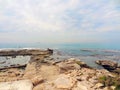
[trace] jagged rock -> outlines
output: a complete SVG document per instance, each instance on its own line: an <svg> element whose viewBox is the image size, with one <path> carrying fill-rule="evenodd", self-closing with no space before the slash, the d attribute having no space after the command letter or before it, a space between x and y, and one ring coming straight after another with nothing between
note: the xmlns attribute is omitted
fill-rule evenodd
<svg viewBox="0 0 120 90"><path fill-rule="evenodd" d="M90 68L92 68L85 63L85 62L78 60L80 59L71 58L67 60L68 62L72 64L73 63L75 63L79 65L81 67Z"/></svg>
<svg viewBox="0 0 120 90"><path fill-rule="evenodd" d="M104 90L104 88L100 89L101 85L96 83L98 83L98 77L102 76L103 75L109 75L110 73L110 72L104 69L99 70L91 68L90 68L83 62L77 59L73 58L71 58L67 60L61 61L54 63L54 64L49 62L49 59L45 61L44 58L44 56L39 55L35 55L30 59L32 59L31 62L28 63L26 69L25 67L25 71L23 73L24 75L22 76L21 74L21 79L28 79L32 82L34 86L33 90ZM18 77L20 72L15 72L16 76ZM20 80L17 78L17 79L14 80ZM21 89L24 90L28 90L26 89ZM11 70L10 73L11 75ZM1 72L0 75L1 77ZM4 77L4 74L3 75ZM0 89L1 90L1 87Z"/></svg>
<svg viewBox="0 0 120 90"><path fill-rule="evenodd" d="M64 73L65 72L70 70L79 69L80 69L80 66L79 65L75 63L71 64L63 62L62 62L58 64L57 64L60 69L60 72Z"/></svg>
<svg viewBox="0 0 120 90"><path fill-rule="evenodd" d="M6 82L1 82L0 85L0 90L32 90L33 86L32 82L29 80L20 80L20 81Z"/></svg>
<svg viewBox="0 0 120 90"><path fill-rule="evenodd" d="M78 59L72 58L70 58L70 59L56 63L58 64L55 64L59 66L57 67L59 67L61 72L63 73L70 70L78 70L83 67L86 68L90 68L88 65Z"/></svg>
<svg viewBox="0 0 120 90"><path fill-rule="evenodd" d="M99 60L97 61L96 62L96 63L102 66L109 71L114 70L118 67L118 63L108 60Z"/></svg>

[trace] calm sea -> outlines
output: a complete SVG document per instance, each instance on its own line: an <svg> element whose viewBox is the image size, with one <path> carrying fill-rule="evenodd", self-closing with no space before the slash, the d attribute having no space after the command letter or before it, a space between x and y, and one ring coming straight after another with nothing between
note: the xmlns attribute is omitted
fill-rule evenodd
<svg viewBox="0 0 120 90"><path fill-rule="evenodd" d="M52 57L56 59L57 60L64 60L70 58L75 58L80 59L80 60L85 62L90 66L96 68L102 68L99 65L95 64L95 61L98 60L111 60L119 63L120 65L120 45L118 44L112 44L114 43L107 44L109 43L105 44L106 43L100 44L102 43L98 44L92 44L88 43L80 44L48 44L34 43L36 44L30 43L26 43L28 44L0 44L0 48L2 49L11 48L17 48L15 49L24 48L41 48L43 49L50 48L54 50L54 53Z"/></svg>

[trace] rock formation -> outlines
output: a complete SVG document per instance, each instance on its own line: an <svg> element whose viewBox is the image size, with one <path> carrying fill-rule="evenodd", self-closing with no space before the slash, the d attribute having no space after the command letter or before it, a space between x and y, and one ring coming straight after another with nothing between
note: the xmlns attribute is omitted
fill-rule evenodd
<svg viewBox="0 0 120 90"><path fill-rule="evenodd" d="M119 67L118 63L108 60L100 60L96 61L96 63L102 66L106 69L111 72L114 72L120 74L120 65Z"/></svg>
<svg viewBox="0 0 120 90"><path fill-rule="evenodd" d="M51 49L46 50L34 49L22 49L18 50L10 49L11 50L7 49L9 50L0 50L0 56L11 56L24 55L47 55L47 54L51 55L53 52L53 50Z"/></svg>
<svg viewBox="0 0 120 90"><path fill-rule="evenodd" d="M4 70L1 71L0 76L0 81L1 81L0 85L0 89L3 88L7 88L6 90L12 89L11 88L12 84L15 90L120 90L114 88L119 88L120 85L114 86L115 85L107 82L112 82L106 79L110 79L105 77L111 77L112 81L115 76L116 78L115 74L113 74L110 72L104 69L98 70L99 69L94 69L90 67L86 64L78 59L72 58L66 60L60 61L57 62L56 60L52 59L51 60L48 53L41 55L35 54L31 56L31 59L27 65L24 69L16 68L12 68ZM119 80L120 76L118 74L116 81L117 79L119 83ZM25 80L29 80L29 83L25 81L25 84L24 81ZM16 84L18 84L18 85L17 87ZM23 88L26 87L27 89ZM18 83L19 83L21 84L19 85ZM23 84L22 82L23 80ZM10 83L11 82L13 83Z"/></svg>

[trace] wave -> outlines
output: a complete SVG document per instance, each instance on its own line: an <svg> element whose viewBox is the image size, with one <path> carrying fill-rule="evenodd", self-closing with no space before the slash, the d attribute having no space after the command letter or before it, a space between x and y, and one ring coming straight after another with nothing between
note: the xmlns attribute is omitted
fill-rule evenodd
<svg viewBox="0 0 120 90"><path fill-rule="evenodd" d="M104 49L106 50L100 49L80 49L80 51L89 52L100 52L113 53L120 53L120 50L108 50Z"/></svg>

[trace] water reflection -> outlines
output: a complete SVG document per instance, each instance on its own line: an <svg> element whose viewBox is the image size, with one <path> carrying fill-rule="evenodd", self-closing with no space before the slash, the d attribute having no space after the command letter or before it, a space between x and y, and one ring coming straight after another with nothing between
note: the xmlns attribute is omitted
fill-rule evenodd
<svg viewBox="0 0 120 90"><path fill-rule="evenodd" d="M30 59L30 56L14 56L16 57L8 56L0 56L0 68L7 67L15 65L24 65L28 63Z"/></svg>

